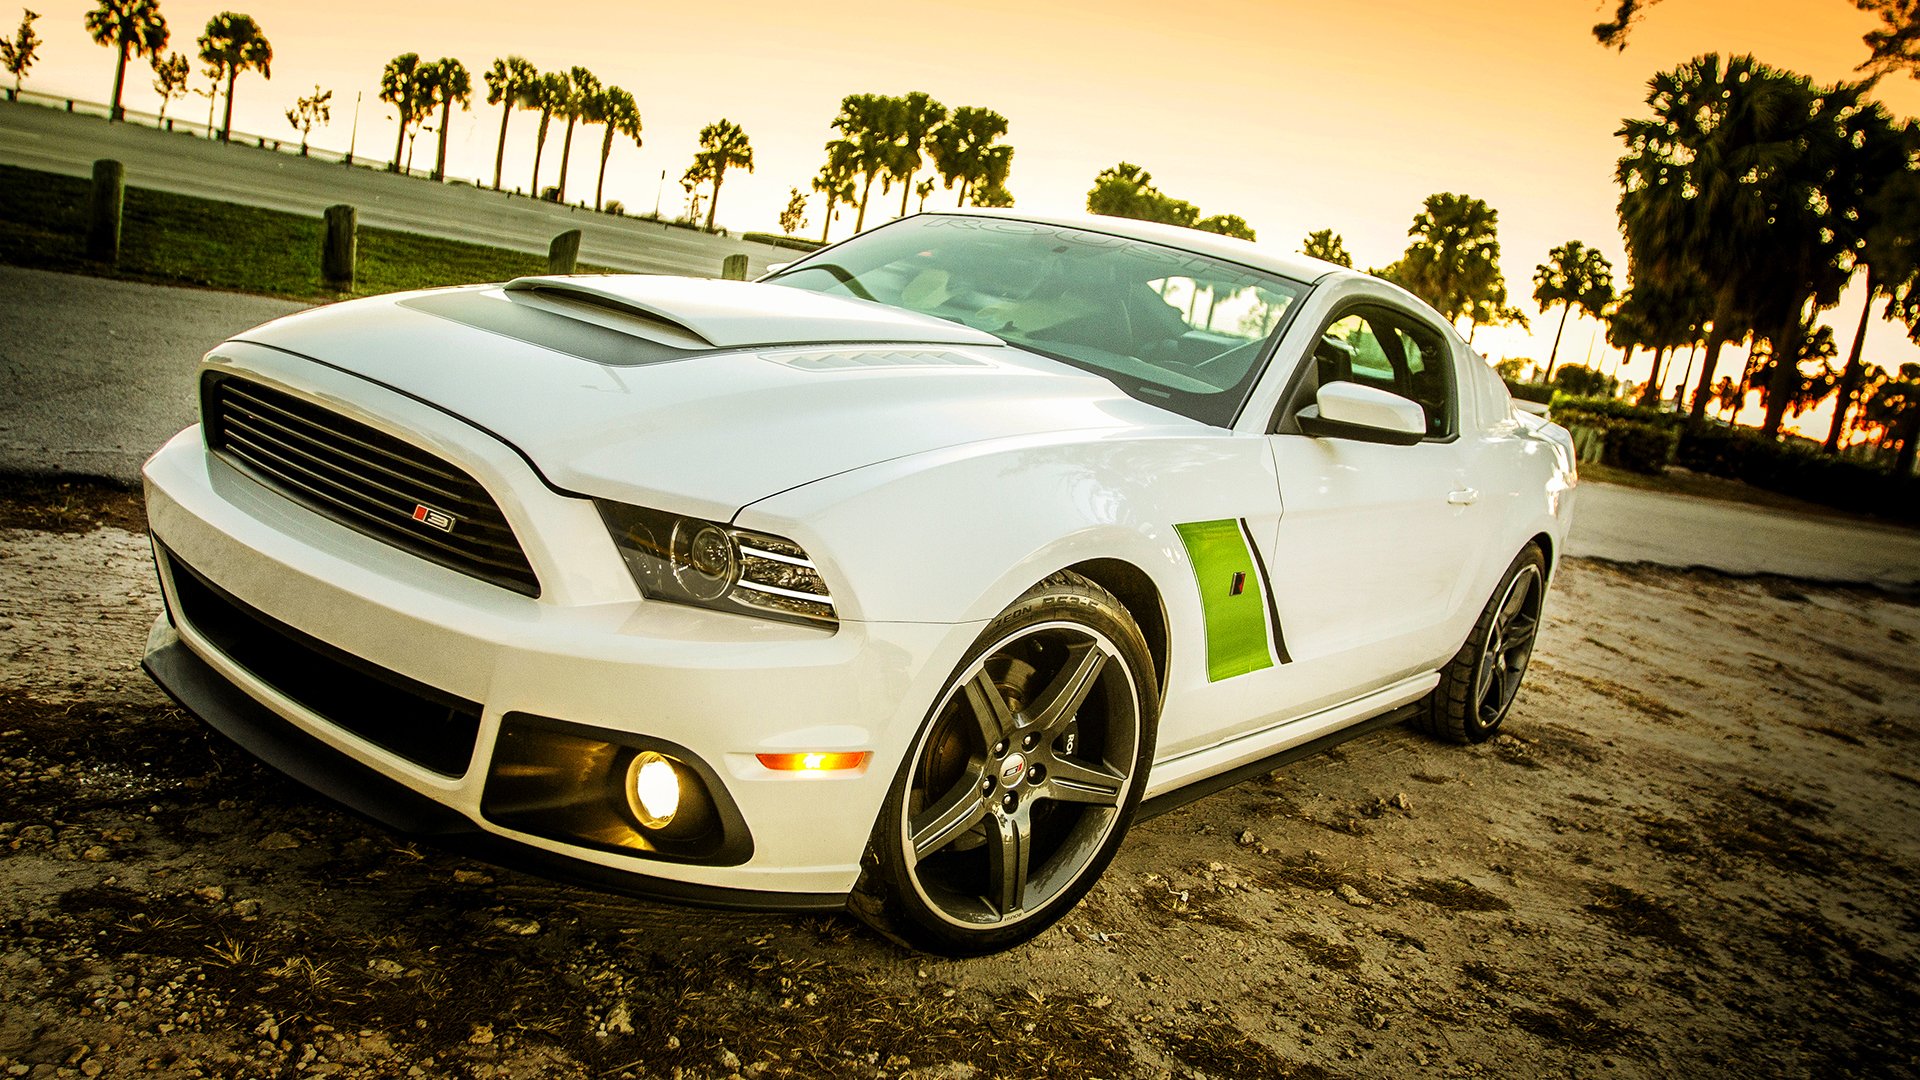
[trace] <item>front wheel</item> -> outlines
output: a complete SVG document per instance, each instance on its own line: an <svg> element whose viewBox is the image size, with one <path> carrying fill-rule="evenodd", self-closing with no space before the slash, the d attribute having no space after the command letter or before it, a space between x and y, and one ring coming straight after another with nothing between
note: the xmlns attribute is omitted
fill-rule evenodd
<svg viewBox="0 0 1920 1080"><path fill-rule="evenodd" d="M1442 670L1441 682L1421 704L1420 725L1433 735L1456 742L1480 743L1493 736L1510 710L1526 670L1538 632L1546 584L1544 555L1538 546L1530 543L1520 552L1501 579L1463 646Z"/></svg>
<svg viewBox="0 0 1920 1080"><path fill-rule="evenodd" d="M1143 636L1128 612L1110 593L1077 574L1060 573L1035 586L986 627L936 702L889 791L850 905L859 917L910 946L951 956L981 955L1011 947L1041 932L1072 908L1096 881L1120 844L1140 798L1153 751L1158 695L1154 671Z"/></svg>

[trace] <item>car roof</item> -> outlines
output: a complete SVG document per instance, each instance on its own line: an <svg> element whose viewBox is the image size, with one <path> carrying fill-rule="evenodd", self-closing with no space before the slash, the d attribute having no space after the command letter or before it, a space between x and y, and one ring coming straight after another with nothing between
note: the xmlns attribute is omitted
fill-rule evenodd
<svg viewBox="0 0 1920 1080"><path fill-rule="evenodd" d="M929 216L956 216L1014 220L1080 229L1170 246L1311 283L1335 274L1354 274L1349 268L1273 246L1185 227L1112 216L1089 214L1051 215L1001 209L959 208L924 212Z"/></svg>

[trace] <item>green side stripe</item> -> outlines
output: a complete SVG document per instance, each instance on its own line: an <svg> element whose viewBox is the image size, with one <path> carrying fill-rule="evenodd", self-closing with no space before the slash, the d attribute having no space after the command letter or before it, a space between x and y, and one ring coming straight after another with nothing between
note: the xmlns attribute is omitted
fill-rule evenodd
<svg viewBox="0 0 1920 1080"><path fill-rule="evenodd" d="M1195 573L1204 613L1209 681L1219 681L1272 666L1263 589L1250 549L1236 519L1176 524ZM1241 594L1231 595L1235 573L1245 575Z"/></svg>

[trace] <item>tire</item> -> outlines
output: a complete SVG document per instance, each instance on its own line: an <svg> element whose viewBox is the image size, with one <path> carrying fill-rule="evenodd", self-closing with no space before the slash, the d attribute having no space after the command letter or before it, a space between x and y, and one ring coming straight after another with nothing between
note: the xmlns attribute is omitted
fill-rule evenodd
<svg viewBox="0 0 1920 1080"><path fill-rule="evenodd" d="M1531 655L1539 625L1546 584L1546 562L1540 547L1530 542L1514 559L1483 609L1466 642L1442 670L1440 682L1422 704L1417 723L1433 736L1459 743L1481 743L1495 735L1512 706Z"/></svg>
<svg viewBox="0 0 1920 1080"><path fill-rule="evenodd" d="M882 933L912 948L950 956L977 956L1010 948L1039 934L1077 904L1107 866L1133 818L1153 755L1159 695L1145 637L1124 607L1107 591L1079 575L1062 572L1033 587L987 626L947 683L914 740L882 807L849 907Z"/></svg>

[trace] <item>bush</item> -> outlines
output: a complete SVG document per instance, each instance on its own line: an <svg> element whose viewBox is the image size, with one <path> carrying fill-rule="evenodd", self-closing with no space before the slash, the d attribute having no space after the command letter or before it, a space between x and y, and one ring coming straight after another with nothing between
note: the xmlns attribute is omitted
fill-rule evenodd
<svg viewBox="0 0 1920 1080"><path fill-rule="evenodd" d="M775 247L807 252L817 251L824 246L820 242L797 237L759 232L747 232L742 234L742 240L768 244Z"/></svg>
<svg viewBox="0 0 1920 1080"><path fill-rule="evenodd" d="M1511 379L1503 379L1510 394L1514 399L1544 404L1550 403L1554 396L1553 387L1544 384L1526 383Z"/></svg>
<svg viewBox="0 0 1920 1080"><path fill-rule="evenodd" d="M1565 415L1583 415L1599 419L1629 421L1676 429L1684 427L1686 420L1684 415L1653 408L1645 408L1617 398L1603 397L1571 396L1563 393L1556 393L1551 400L1551 409L1556 420Z"/></svg>
<svg viewBox="0 0 1920 1080"><path fill-rule="evenodd" d="M605 213L615 216L625 216L625 211L624 204L618 199L606 201L603 207Z"/></svg>
<svg viewBox="0 0 1920 1080"><path fill-rule="evenodd" d="M1800 445L1769 440L1750 428L1710 428L1681 435L1676 462L1689 469L1748 483L1754 486L1844 510L1908 522L1920 521L1920 478L1895 476L1869 465L1824 454L1811 442Z"/></svg>
<svg viewBox="0 0 1920 1080"><path fill-rule="evenodd" d="M1607 431L1603 461L1607 464L1646 475L1660 475L1674 459L1680 434L1671 428L1633 421L1614 421Z"/></svg>
<svg viewBox="0 0 1920 1080"><path fill-rule="evenodd" d="M1556 395L1551 406L1552 419L1566 427L1591 429L1603 434L1604 442L1600 460L1609 465L1648 475L1659 475L1675 459L1681 419L1650 409L1643 409L1612 398L1584 398Z"/></svg>
<svg viewBox="0 0 1920 1080"><path fill-rule="evenodd" d="M1582 396L1609 396L1614 388L1613 380L1598 371L1579 365L1568 364L1554 373L1553 384L1556 389L1569 395Z"/></svg>

